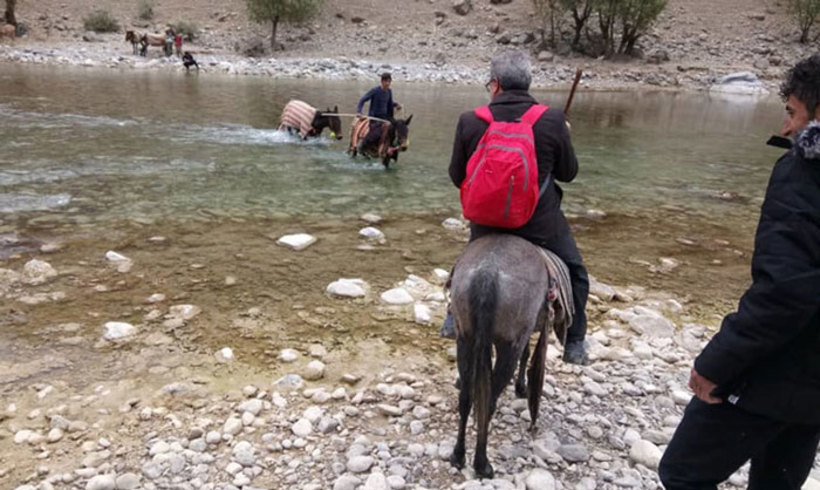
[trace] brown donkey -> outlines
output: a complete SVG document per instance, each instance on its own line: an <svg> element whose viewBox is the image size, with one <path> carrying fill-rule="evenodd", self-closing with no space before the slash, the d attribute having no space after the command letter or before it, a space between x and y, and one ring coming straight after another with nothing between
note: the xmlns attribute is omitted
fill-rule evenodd
<svg viewBox="0 0 820 490"><path fill-rule="evenodd" d="M473 403L478 434L474 460L475 474L481 478L493 478L493 470L486 453L489 425L499 397L514 376L516 365L521 364L515 390L518 396L527 397L531 421L530 431L535 429L543 386L547 348L548 324L552 323L560 340L564 340L568 319L572 316L564 301L550 301L556 283L568 288L568 275L547 266L543 252L536 246L516 235L496 234L480 238L470 243L457 260L451 283L451 310L454 316L457 335L457 361L460 380L459 405L460 422L457 442L449 462L461 469L465 463L465 433L468 419ZM529 355L529 340L534 332L540 333L526 381L524 375ZM496 349L496 362L492 367L492 347Z"/></svg>

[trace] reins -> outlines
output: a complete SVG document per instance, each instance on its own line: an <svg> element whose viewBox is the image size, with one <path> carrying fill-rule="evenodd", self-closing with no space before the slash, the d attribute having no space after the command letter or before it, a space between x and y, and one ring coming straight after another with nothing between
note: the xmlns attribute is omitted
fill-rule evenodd
<svg viewBox="0 0 820 490"><path fill-rule="evenodd" d="M384 119L375 117L359 115L360 114L344 113L320 113L320 116L326 116L349 117L359 117L386 123L391 122Z"/></svg>

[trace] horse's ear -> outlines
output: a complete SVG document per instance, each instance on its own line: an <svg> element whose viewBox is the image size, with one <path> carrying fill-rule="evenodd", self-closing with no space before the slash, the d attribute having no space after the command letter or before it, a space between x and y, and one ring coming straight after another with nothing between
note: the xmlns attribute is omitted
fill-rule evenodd
<svg viewBox="0 0 820 490"><path fill-rule="evenodd" d="M405 123L408 127L409 126L413 117L412 113L406 120Z"/></svg>
<svg viewBox="0 0 820 490"><path fill-rule="evenodd" d="M335 107L334 105L334 109L333 111L334 113L338 113L339 112L337 104Z"/></svg>

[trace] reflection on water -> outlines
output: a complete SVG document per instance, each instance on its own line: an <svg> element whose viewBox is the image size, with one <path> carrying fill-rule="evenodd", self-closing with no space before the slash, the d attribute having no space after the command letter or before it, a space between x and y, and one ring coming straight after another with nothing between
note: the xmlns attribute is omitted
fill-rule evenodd
<svg viewBox="0 0 820 490"><path fill-rule="evenodd" d="M360 93L369 88L362 84L149 73L107 72L9 66L0 93L0 211L4 213L51 210L69 214L55 219L81 219L99 223L118 218L187 218L203 208L224 216L352 215L367 211L422 213L458 209L457 195L446 174L455 121L461 111L484 103L487 95L478 88L395 84L396 97L414 114L411 150L402 155L397 169L385 172L377 162L351 161L344 153L346 142L320 141L304 144L274 130L282 107L290 98L300 98L320 107L339 105L343 112L352 112ZM779 120L777 100L724 99L700 94L579 93L573 109L573 136L581 164L578 181L568 186L566 205L570 212L582 212L591 207L634 214L650 213L662 205L681 206L725 219L746 221L753 218L776 152L762 145ZM561 107L565 94L544 92L536 95L543 101ZM725 191L742 198L730 203L718 197Z"/></svg>

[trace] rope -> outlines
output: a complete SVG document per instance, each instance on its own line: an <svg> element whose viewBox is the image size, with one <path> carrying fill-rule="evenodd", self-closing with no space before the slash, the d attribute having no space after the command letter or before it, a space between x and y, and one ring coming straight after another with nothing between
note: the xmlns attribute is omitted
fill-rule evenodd
<svg viewBox="0 0 820 490"><path fill-rule="evenodd" d="M386 123L391 122L384 119L375 117L359 115L360 114L344 113L320 113L321 116L328 116L351 117L363 117L367 119L374 120Z"/></svg>

